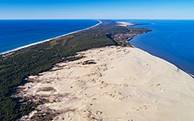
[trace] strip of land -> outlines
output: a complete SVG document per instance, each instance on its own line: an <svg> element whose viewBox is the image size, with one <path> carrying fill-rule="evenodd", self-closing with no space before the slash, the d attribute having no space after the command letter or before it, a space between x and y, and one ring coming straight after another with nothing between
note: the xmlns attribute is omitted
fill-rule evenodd
<svg viewBox="0 0 194 121"><path fill-rule="evenodd" d="M123 46L127 46L127 40L129 40L136 36L136 35L144 33L148 31L147 29L135 28L129 28L125 26L120 26L114 21L102 21L102 24L82 31L70 34L48 41L27 47L18 49L12 52L0 55L0 121L11 121L16 120L20 118L24 115L26 115L35 109L40 104L29 100L22 97L17 97L13 94L15 94L18 86L25 84L28 80L27 81L28 76L33 75L37 75L42 72L50 70L55 64L66 61L71 61L83 58L84 57L76 56L78 52L90 49L115 45Z"/></svg>
<svg viewBox="0 0 194 121"><path fill-rule="evenodd" d="M139 49L128 46L127 41L138 35L148 31L147 29L128 28L126 23L117 23L113 21L104 21L99 25L87 30L60 37L53 40L38 44L9 53L0 56L0 120L7 121L19 119L21 121L100 121L193 121L194 117L194 81L192 77L173 65L159 58L153 56Z"/></svg>
<svg viewBox="0 0 194 121"><path fill-rule="evenodd" d="M66 61L56 64L51 70L28 77L28 83L23 86L20 86L18 96L19 96L37 103L39 105L30 114L21 118L21 121L41 121L45 120L47 121L51 120L56 121L193 121L194 117L194 82L193 78L175 66L163 60L153 56L141 50L130 47L109 46L96 49L92 49L78 53L77 57L83 57L74 61Z"/></svg>

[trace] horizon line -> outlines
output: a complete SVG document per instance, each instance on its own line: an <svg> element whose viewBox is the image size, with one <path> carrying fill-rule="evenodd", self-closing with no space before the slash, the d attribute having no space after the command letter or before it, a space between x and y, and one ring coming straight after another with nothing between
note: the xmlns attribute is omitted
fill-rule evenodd
<svg viewBox="0 0 194 121"><path fill-rule="evenodd" d="M0 20L194 20L194 18L152 18L154 19L150 18L0 18Z"/></svg>

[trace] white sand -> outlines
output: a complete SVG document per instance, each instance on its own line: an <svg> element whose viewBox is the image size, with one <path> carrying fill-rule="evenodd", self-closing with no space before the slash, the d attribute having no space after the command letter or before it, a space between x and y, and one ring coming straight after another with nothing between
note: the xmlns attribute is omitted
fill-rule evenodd
<svg viewBox="0 0 194 121"><path fill-rule="evenodd" d="M194 121L194 80L187 74L173 65L163 60L153 56L139 49L127 47L105 47L86 51L80 54L87 57L76 61L59 63L50 71L42 73L38 76L33 76L29 77L30 82L23 87L23 96L27 97L38 96L47 96L48 102L38 107L46 107L61 112L58 116L54 118L54 121ZM97 64L83 65L82 63L87 60L94 60ZM47 91L43 90L45 87L49 87L54 90ZM34 111L31 115L33 115Z"/></svg>

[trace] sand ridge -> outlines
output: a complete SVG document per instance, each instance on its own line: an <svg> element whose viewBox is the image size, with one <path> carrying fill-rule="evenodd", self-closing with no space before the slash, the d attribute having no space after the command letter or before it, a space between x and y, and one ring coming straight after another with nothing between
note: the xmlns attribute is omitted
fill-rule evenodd
<svg viewBox="0 0 194 121"><path fill-rule="evenodd" d="M24 116L21 120L25 121L42 120L40 116L47 120L45 114L52 114L53 121L194 121L194 80L187 74L173 65L165 61L136 48L126 47L117 47L113 46L111 47L107 47L89 50L79 53L78 56L84 56L84 58L75 61L58 63L53 69L35 76L30 76L26 85L20 87L20 96L41 102L37 109L27 116ZM38 119L34 117L41 114Z"/></svg>

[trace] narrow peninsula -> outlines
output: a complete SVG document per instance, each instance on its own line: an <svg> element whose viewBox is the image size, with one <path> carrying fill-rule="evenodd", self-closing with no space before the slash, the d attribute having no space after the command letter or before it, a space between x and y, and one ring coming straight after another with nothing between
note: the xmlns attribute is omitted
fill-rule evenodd
<svg viewBox="0 0 194 121"><path fill-rule="evenodd" d="M15 120L20 118L24 115L26 115L32 111L38 105L36 102L32 102L25 98L16 96L18 92L18 86L23 85L27 82L30 75L38 75L39 73L47 71L53 68L57 63L67 61L73 61L82 58L76 56L78 52L90 49L115 45L121 45L119 44L127 45L127 40L133 38L136 34L141 34L148 31L147 29L128 28L127 26L121 26L117 22L109 20L103 20L95 26L90 27L80 31L78 31L55 38L49 41L46 41L35 44L17 49L15 51L11 51L7 53L0 55L0 120L4 121L8 121ZM125 38L120 38L123 34Z"/></svg>
<svg viewBox="0 0 194 121"><path fill-rule="evenodd" d="M193 121L194 117L194 79L190 76L175 66L159 58L153 56L139 49L133 47L128 44L128 41L138 35L151 31L144 28L136 28L130 27L131 24L123 22L118 22L107 20L94 27L89 29L57 38L53 40L38 44L9 53L0 56L0 92L1 96L0 105L0 119L5 120L34 121L124 121Z"/></svg>

